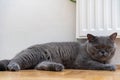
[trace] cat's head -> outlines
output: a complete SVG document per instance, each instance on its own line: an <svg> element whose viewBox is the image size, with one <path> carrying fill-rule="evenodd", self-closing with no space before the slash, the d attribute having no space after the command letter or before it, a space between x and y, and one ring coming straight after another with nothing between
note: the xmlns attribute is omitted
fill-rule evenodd
<svg viewBox="0 0 120 80"><path fill-rule="evenodd" d="M95 60L103 62L108 61L112 58L115 53L115 49L116 49L115 45L115 41L117 34L118 33L114 33L108 36L95 36L91 34L87 34L88 43L87 44L87 51L91 58Z"/></svg>

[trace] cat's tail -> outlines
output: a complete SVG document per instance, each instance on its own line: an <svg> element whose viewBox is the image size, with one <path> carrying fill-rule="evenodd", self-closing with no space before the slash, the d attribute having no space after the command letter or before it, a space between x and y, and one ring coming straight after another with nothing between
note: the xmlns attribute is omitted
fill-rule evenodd
<svg viewBox="0 0 120 80"><path fill-rule="evenodd" d="M0 71L4 71L8 70L7 67L8 63L9 65L10 60L1 60L0 63Z"/></svg>

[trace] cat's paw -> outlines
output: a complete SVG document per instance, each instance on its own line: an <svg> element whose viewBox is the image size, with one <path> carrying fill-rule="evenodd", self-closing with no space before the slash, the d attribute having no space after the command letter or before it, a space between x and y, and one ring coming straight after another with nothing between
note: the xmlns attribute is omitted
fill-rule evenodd
<svg viewBox="0 0 120 80"><path fill-rule="evenodd" d="M40 64L36 66L35 69L38 70L48 70L48 66L46 65L42 65Z"/></svg>
<svg viewBox="0 0 120 80"><path fill-rule="evenodd" d="M63 71L64 70L64 66L61 64L56 64L55 67L55 71Z"/></svg>
<svg viewBox="0 0 120 80"><path fill-rule="evenodd" d="M11 63L7 66L8 68L8 70L13 71L19 71L20 69L20 68L19 64L15 63Z"/></svg>
<svg viewBox="0 0 120 80"><path fill-rule="evenodd" d="M114 65L109 65L109 63L106 67L106 70L113 71L115 71L117 67Z"/></svg>

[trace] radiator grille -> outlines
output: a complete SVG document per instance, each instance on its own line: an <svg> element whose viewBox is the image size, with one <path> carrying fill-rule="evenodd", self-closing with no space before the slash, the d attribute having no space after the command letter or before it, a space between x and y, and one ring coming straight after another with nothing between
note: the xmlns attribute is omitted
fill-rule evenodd
<svg viewBox="0 0 120 80"><path fill-rule="evenodd" d="M120 0L77 0L77 13L76 17L77 21L76 19L77 23L76 22L77 26L76 24L77 28L76 29L77 33L76 31L76 36L77 38L84 37L85 37L87 33L91 33L97 35L107 35L112 33L113 32L118 32L118 38L120 35Z"/></svg>

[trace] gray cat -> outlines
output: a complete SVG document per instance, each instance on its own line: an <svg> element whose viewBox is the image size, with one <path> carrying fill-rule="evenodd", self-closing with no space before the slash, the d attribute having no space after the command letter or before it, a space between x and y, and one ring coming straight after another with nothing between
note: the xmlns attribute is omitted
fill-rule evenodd
<svg viewBox="0 0 120 80"><path fill-rule="evenodd" d="M27 69L47 70L50 71L62 71L64 68L69 69L77 69L102 70L108 70L112 71L116 70L116 66L114 65L109 64L112 57L114 56L115 52L115 42L114 44L117 34L118 33L114 33L109 36L95 36L91 34L87 34L87 40L86 42L81 44L82 43L76 42L56 42L43 44L37 45L32 46L24 50L15 56L13 59L9 60L4 60L0 61L0 68L1 72L3 70L17 71Z"/></svg>

